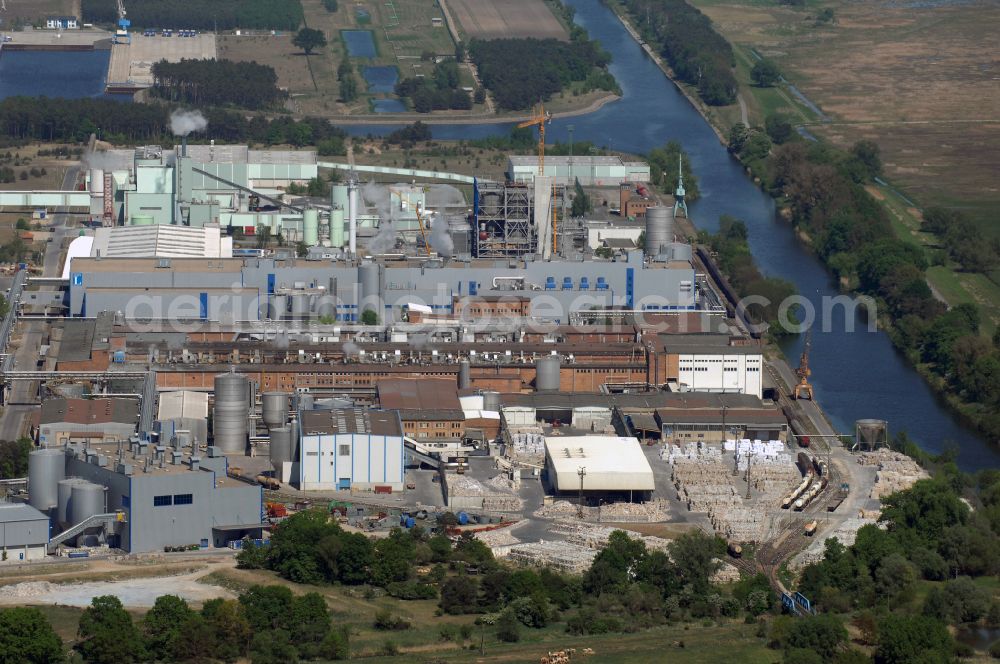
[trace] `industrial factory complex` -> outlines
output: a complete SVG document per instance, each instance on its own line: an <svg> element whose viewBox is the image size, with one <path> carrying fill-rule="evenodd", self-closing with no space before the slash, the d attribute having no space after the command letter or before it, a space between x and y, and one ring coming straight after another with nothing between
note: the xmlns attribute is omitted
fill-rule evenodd
<svg viewBox="0 0 1000 664"><path fill-rule="evenodd" d="M350 501L398 514L418 510L464 510L484 523L553 518L563 513L585 521L691 521L736 543L762 542L825 511L868 509L873 489L823 439L810 414L785 394L808 384L807 356L796 380L774 370L704 253L691 244L680 225L687 213L682 183L673 196L649 194L649 165L612 158L550 159L543 176L535 158L512 156L504 183L438 173L421 185L402 171L368 183L350 171L321 198L289 194L331 166L309 151L257 151L242 145L183 145L104 152L90 160L73 192L0 192L0 207L46 209L58 230L41 267L21 266L9 284L10 311L3 323L2 398L7 407L0 422L5 432L32 436L28 477L5 479L9 502L0 504L0 545L8 561L116 550L137 554L183 547L230 547L261 538L295 505ZM569 217L574 182L608 190L617 213ZM856 433L866 455L886 439L885 423L865 420Z"/></svg>

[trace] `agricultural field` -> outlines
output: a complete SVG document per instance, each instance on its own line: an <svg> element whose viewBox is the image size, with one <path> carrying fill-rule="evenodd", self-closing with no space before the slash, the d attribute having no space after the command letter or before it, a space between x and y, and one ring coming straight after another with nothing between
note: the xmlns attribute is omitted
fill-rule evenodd
<svg viewBox="0 0 1000 664"><path fill-rule="evenodd" d="M460 24L461 33L468 38L489 39L524 37L542 39L546 38L567 39L568 33L543 0L507 0L502 3L497 3L492 0L447 0L447 6L453 17Z"/></svg>
<svg viewBox="0 0 1000 664"><path fill-rule="evenodd" d="M1000 224L989 213L1000 205L1000 193L994 175L1000 171L1000 125L993 110L1000 106L995 52L983 47L994 39L994 29L1000 20L1000 5L990 2L931 2L927 3L810 1L797 10L772 0L692 0L735 47L741 81L749 81L747 73L759 54L774 60L792 83L831 119L822 123L784 87L763 89L746 86L743 91L753 123L760 123L768 112L789 112L811 132L843 147L862 139L874 139L881 148L887 178L909 198L924 206L940 204L964 209L980 223L989 236L1000 237ZM832 24L817 25L816 16L821 8L833 8L835 18ZM729 108L723 116L728 119L738 116L738 109Z"/></svg>
<svg viewBox="0 0 1000 664"><path fill-rule="evenodd" d="M254 61L259 64L272 67L278 76L278 86L287 90L292 95L317 92L310 74L309 60L298 47L291 45L292 34L283 34L276 35L221 35L217 37L217 51L219 59L238 61Z"/></svg>

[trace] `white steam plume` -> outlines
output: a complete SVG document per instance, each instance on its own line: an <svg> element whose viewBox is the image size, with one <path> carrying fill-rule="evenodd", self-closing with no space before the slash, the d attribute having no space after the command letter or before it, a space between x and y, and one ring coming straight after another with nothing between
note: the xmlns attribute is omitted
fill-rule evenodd
<svg viewBox="0 0 1000 664"><path fill-rule="evenodd" d="M387 253L395 249L396 235L393 223L393 213L388 188L371 181L363 186L361 192L366 202L376 208L380 219L379 230L375 237L368 242L368 250L373 254Z"/></svg>
<svg viewBox="0 0 1000 664"><path fill-rule="evenodd" d="M431 247L441 256L447 258L451 257L454 251L454 244L451 236L448 230L449 225L444 216L439 214L435 216L431 229L429 241Z"/></svg>
<svg viewBox="0 0 1000 664"><path fill-rule="evenodd" d="M191 133L197 131L202 131L207 127L208 123L200 111L185 111L175 110L170 117L170 130L176 136L186 136Z"/></svg>

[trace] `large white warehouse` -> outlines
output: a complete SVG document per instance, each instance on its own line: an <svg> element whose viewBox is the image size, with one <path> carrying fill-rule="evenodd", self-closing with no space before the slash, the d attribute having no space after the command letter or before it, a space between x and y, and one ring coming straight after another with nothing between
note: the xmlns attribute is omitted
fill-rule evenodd
<svg viewBox="0 0 1000 664"><path fill-rule="evenodd" d="M559 493L575 493L581 491L581 468L584 492L640 492L653 491L655 487L653 472L638 440L628 437L596 436L548 436L545 440L546 467L550 484Z"/></svg>

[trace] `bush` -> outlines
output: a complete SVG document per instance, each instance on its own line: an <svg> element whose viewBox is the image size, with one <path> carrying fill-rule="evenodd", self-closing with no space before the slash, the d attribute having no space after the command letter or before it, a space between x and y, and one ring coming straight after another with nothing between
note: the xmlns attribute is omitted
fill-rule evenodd
<svg viewBox="0 0 1000 664"><path fill-rule="evenodd" d="M375 629L385 631L405 631L411 627L411 623L406 619L402 617L392 615L391 611L385 609L376 612L373 624Z"/></svg>
<svg viewBox="0 0 1000 664"><path fill-rule="evenodd" d="M497 637L500 641L507 642L516 642L520 640L520 624L512 612L506 611L501 615L497 621Z"/></svg>

